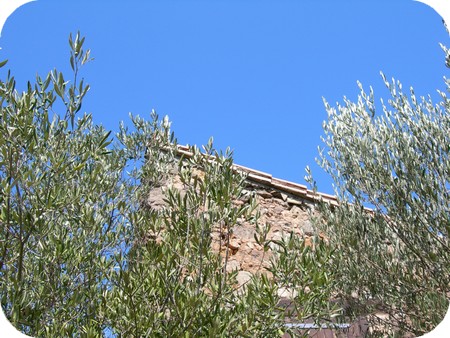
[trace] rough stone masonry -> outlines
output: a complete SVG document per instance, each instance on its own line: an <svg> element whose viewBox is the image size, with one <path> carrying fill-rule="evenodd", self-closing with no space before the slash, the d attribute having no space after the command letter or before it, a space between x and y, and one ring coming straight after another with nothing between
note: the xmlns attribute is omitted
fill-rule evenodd
<svg viewBox="0 0 450 338"><path fill-rule="evenodd" d="M234 164L234 169L247 174L246 185L241 198L234 201L235 205L242 205L249 202L251 194L256 198L256 202L260 215L259 224L270 224L270 230L267 237L268 240L280 240L292 232L296 235L303 237L307 245L311 245L311 237L315 232L311 220L317 200L321 199L333 204L337 204L336 197L326 194L314 193L305 186L272 177L272 175ZM228 250L227 271L238 270L238 287L244 284L256 273L265 273L271 275L266 269L272 254L271 250L265 253L263 247L257 243L254 237L256 232L255 225L243 218L238 220L237 224L233 225L227 239L228 249L221 242L219 237L224 235L218 230L212 232L212 249L217 252L220 250L223 257ZM175 173L165 186L152 189L147 201L148 206L154 209L160 209L164 207L164 189L170 186L181 191L184 187L178 176ZM178 146L178 154L187 157L193 156L188 147ZM288 290L280 290L280 296L292 296Z"/></svg>
<svg viewBox="0 0 450 338"><path fill-rule="evenodd" d="M243 205L250 202L250 196L254 196L260 216L258 220L258 224L271 224L266 240L280 240L292 233L303 238L306 245L312 245L312 236L318 235L326 240L324 234L318 234L311 221L317 202L321 200L333 205L337 205L337 200L335 196L315 192L302 185L272 177L272 175L234 164L234 170L243 172L247 175L243 195L232 202L237 205ZM263 273L270 276L270 272L264 268L268 266L272 253L273 246L266 253L262 246L257 243L254 236L256 232L255 224L241 217L236 224L232 226L226 241L220 239L224 232L219 229L212 229L212 250L221 254L225 258L226 252L228 252L226 272L237 270L237 290L248 282L254 274ZM175 171L173 176L162 186L151 190L146 203L150 208L159 210L165 207L164 190L170 186L181 191L185 188ZM319 337L363 337L367 330L367 323L363 317L362 321L354 322L345 334L328 329L314 330L310 332L310 336ZM296 291L280 286L278 293L281 302L288 302L296 297ZM193 155L186 146L178 146L178 156L189 157ZM228 242L228 248L223 244ZM203 175L199 171L197 175Z"/></svg>

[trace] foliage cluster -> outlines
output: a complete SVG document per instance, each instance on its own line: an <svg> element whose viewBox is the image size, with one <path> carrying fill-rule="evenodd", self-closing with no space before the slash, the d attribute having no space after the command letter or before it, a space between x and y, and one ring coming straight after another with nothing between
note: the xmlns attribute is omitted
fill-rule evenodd
<svg viewBox="0 0 450 338"><path fill-rule="evenodd" d="M25 92L17 93L15 79L10 75L0 82L0 295L3 309L10 320L19 330L32 336L53 336L212 337L275 337L288 330L283 327L286 313L278 304L277 290L281 285L304 290L301 284L307 280L311 293L300 292L295 304L298 319L330 317L323 309L328 298L320 293L331 280L326 268L332 253L327 246L321 249L329 253L319 266L314 259L320 251L307 249L297 238L277 243L280 249L272 267L275 277L255 276L241 290L236 290L236 272L227 273L227 242L221 244L225 250L225 257L211 250L211 233L218 230L228 235L239 217L250 218L259 230L257 238L268 249L266 237L268 227L259 225L254 202L238 207L233 202L242 192L245 177L233 170L231 152L219 153L214 150L211 141L204 148L206 156L193 146L193 158L179 160L175 152L176 142L167 117L160 121L153 111L151 121L132 116L132 131L122 124L115 138L101 126L93 123L91 114L78 115L89 87L79 80L81 67L90 60L90 52L83 49L84 39L78 34L69 40L71 52L70 62L74 75L70 82L56 69L43 78L37 77L35 84L28 83ZM146 207L145 201L152 189L165 184L165 206L161 211ZM171 189L166 184L175 170L184 185L184 190ZM303 264L299 270L297 259L303 259Z"/></svg>
<svg viewBox="0 0 450 338"><path fill-rule="evenodd" d="M178 158L175 138L167 118L161 120L154 111L150 122L131 115L132 131L123 124L115 137L101 126L93 123L91 114L80 114L83 99L90 88L79 77L81 67L90 60L90 52L83 49L84 38L78 35L69 39L73 77L70 82L56 69L18 93L14 78L9 74L0 84L0 295L5 314L18 329L32 336L233 337L274 337L290 330L283 326L286 320L319 322L350 319L370 314L374 329L379 318L373 315L382 312L391 315L374 335L428 332L441 321L447 308L450 291L449 244L450 216L449 196L450 192L450 100L440 91L442 101L436 106L428 99L417 99L412 89L409 97L403 93L400 83L384 81L392 95L389 105L381 104L383 114L376 114L373 91L367 94L362 88L357 104L347 100L336 109L325 103L329 118L324 124L326 149L321 152L320 164L335 179L339 206L319 205L316 224L328 237L327 243L317 237L312 248L295 235L278 241L266 240L270 224L260 224L255 199L244 205L233 203L243 192L245 177L233 169L232 152L216 152L211 141L201 151L193 146L191 159ZM267 251L271 246L276 251L268 268L272 276L256 275L240 289L236 289L236 272L227 272L229 235L240 217L251 220L257 230L255 240ZM161 209L149 208L146 201L153 189L165 186L165 206ZM296 295L287 309L280 306L278 292L282 287ZM210 249L213 232L222 233L221 254ZM184 189L171 188L170 179L177 174Z"/></svg>
<svg viewBox="0 0 450 338"><path fill-rule="evenodd" d="M391 95L387 105L381 100L381 114L376 107L373 90L366 93L359 82L360 94L357 103L344 98L344 104L333 108L325 101L328 118L323 124L325 149L321 150L318 162L334 179L337 195L342 203L336 208L321 203L320 211L322 218L316 224L331 237L332 246L336 249L335 264L338 268L335 287L339 297L346 300L348 314L354 316L371 314L372 325L380 327L380 335L409 333L421 335L431 330L442 321L449 305L450 285L450 202L450 101L444 92L439 92L441 103L434 105L430 98L417 98L411 87L409 95L403 93L401 82L389 82L382 73L382 78ZM372 316L377 313L389 314L389 317ZM450 88L450 81L446 79L447 92ZM309 174L308 179L314 185L313 179ZM371 213L365 207L371 207Z"/></svg>

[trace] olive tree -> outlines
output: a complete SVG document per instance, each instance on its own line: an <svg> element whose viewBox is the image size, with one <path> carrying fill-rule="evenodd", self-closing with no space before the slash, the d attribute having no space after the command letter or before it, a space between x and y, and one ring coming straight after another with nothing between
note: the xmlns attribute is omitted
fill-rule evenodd
<svg viewBox="0 0 450 338"><path fill-rule="evenodd" d="M195 156L188 160L176 157L176 142L167 117L162 122L153 111L151 121L131 116L131 132L122 124L116 137L100 125L93 124L92 114L80 114L83 99L90 87L80 78L82 65L91 60L89 50L83 50L84 38L78 34L70 40L70 64L74 74L69 81L56 70L26 86L23 92L16 91L16 82L10 74L0 82L0 297L6 316L20 331L33 336L76 336L99 337L123 336L277 336L282 332L283 312L276 309L278 299L274 282L266 278L255 278L239 291L235 290L236 272L227 272L227 261L211 248L211 233L216 230L229 232L238 217L252 217L254 203L244 206L235 206L232 201L242 193L244 177L232 169L232 152L217 153L210 142L205 148L207 157L196 148L191 149ZM153 210L144 204L151 189L163 184L176 170L184 187L182 190L164 189L166 205L162 210ZM199 168L204 173L201 178L195 175ZM155 242L154 234L161 235ZM221 248L228 250L224 241Z"/></svg>
<svg viewBox="0 0 450 338"><path fill-rule="evenodd" d="M173 337L275 337L291 330L284 326L286 319L301 321L313 318L318 322L342 314L335 303L329 303L335 276L333 266L335 250L318 239L315 249L309 248L302 239L292 236L281 241L271 241L266 238L271 225L260 224L256 200L251 195L246 203L234 203L243 196L246 177L234 169L231 151L219 152L213 148L212 140L201 150L190 146L191 158L180 156L174 134L170 131L171 123L166 116L162 121L153 110L149 121L133 115L129 125L121 124L117 135L94 123L91 114L81 113L83 99L90 89L81 77L82 67L91 60L90 51L83 48L85 39L78 34L69 38L72 76L69 80L56 70L27 84L23 92L17 91L15 78L9 74L0 83L0 295L6 317L22 332L37 337L71 336L102 337L130 336ZM237 272L228 268L230 234L240 219L249 220L256 228L255 240L267 251L272 243L276 245L267 272L257 275L237 289ZM295 295L288 311L280 305L279 288L291 289ZM157 209L148 203L149 196L158 189L162 194L162 207ZM174 179L178 180L178 188L170 184Z"/></svg>
<svg viewBox="0 0 450 338"><path fill-rule="evenodd" d="M122 176L126 163L122 150L113 149L110 145L112 141L111 132L98 125L93 125L91 113L77 116L82 106L82 100L90 88L79 78L81 66L90 60L89 51L82 50L84 39L77 35L74 40L70 37L71 56L70 61L74 76L70 81L66 80L61 72L54 70L44 78L38 76L34 84L29 83L21 94L16 89L16 82L9 72L6 79L0 81L0 210L0 292L3 309L13 325L23 332L35 336L71 336L77 333L92 336L100 335L109 322L105 317L106 305L101 296L109 290L108 273L113 268L115 252L122 250L121 243L129 207L122 204L133 195L133 189Z"/></svg>
<svg viewBox="0 0 450 338"><path fill-rule="evenodd" d="M379 334L402 334L407 332L417 335L430 331L442 320L448 308L450 291L450 242L450 102L445 92L439 91L440 103L433 104L431 98L417 98L412 87L408 94L403 91L401 83L393 79L390 83L382 73L382 77L391 97L387 102L376 103L372 87L367 93L359 82L360 93L356 103L344 97L344 103L333 107L324 100L329 119L323 123L325 135L322 139L325 145L320 151L319 164L334 180L336 193L340 200L340 206L320 205L321 218L316 224L328 234L332 246L336 249L335 265L338 275L335 281L336 294L343 299L347 314L351 316L369 315L372 322L372 331ZM315 186L308 167L307 179ZM445 79L447 93L450 88L450 80Z"/></svg>

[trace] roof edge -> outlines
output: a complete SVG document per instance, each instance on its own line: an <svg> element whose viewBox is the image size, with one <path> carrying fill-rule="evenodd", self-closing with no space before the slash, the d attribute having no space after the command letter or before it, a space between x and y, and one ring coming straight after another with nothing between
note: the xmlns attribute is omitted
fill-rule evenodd
<svg viewBox="0 0 450 338"><path fill-rule="evenodd" d="M247 179L263 185L269 188L271 188L294 195L301 198L315 202L323 201L332 205L338 205L337 196L318 192L315 192L304 185L273 177L271 174L260 171L236 164L233 164L233 170L247 174ZM193 155L188 145L177 145L177 154L188 157L192 157Z"/></svg>

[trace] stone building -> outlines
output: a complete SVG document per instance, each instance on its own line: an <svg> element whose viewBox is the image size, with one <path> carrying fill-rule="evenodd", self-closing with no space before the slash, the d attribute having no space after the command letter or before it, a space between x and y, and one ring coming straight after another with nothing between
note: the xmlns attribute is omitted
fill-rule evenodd
<svg viewBox="0 0 450 338"><path fill-rule="evenodd" d="M234 164L234 169L247 175L244 192L244 196L233 202L238 205L248 202L250 194L255 197L260 215L259 224L270 224L270 230L267 240L279 240L288 235L292 232L305 238L306 243L310 243L311 236L316 234L310 219L314 212L315 206L320 199L331 204L337 204L336 196L314 192L303 185L276 178L270 174ZM229 246L231 254L226 268L230 270L238 269L240 276L247 276L261 270L262 247L256 243L254 238L255 232L255 226L247 221L243 220L232 227L231 237L229 239ZM163 208L163 186L151 191L147 203L153 208ZM190 158L192 154L187 146L178 146L178 155ZM183 185L175 175L169 184L181 190ZM269 254L266 259L270 258Z"/></svg>
<svg viewBox="0 0 450 338"><path fill-rule="evenodd" d="M270 174L234 164L233 169L246 174L245 186L241 198L234 200L235 205L242 205L248 202L251 196L255 197L258 210L260 215L259 224L270 224L270 230L267 236L267 240L280 240L292 233L303 238L306 245L313 245L312 236L317 235L326 241L326 235L317 232L311 220L315 213L316 206L319 200L337 206L337 197L327 194L314 192L303 185L276 178ZM229 236L226 240L227 247L223 247L223 241L219 240L220 233L212 233L212 249L217 252L221 251L223 258L227 250L227 261L226 268L228 272L237 270L237 290L252 278L254 274L262 273L270 276L270 272L265 269L272 255L272 247L265 253L262 246L255 241L256 226L244 218L232 226ZM148 206L155 209L164 208L164 187L157 187L151 191L147 201ZM366 322L353 324L344 336L340 333L339 337L362 337L366 329ZM282 301L288 301L295 296L295 291L284 288L279 288L278 293ZM173 176L167 184L180 190L184 188L175 171ZM178 155L188 159L193 156L188 146L178 146ZM318 330L313 337L336 337L336 333L331 330Z"/></svg>

